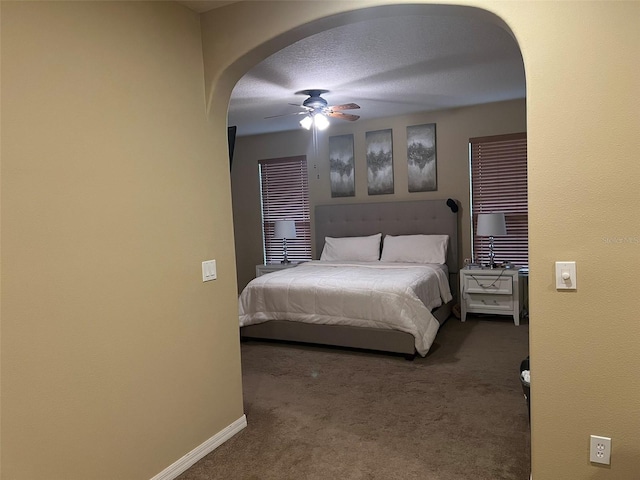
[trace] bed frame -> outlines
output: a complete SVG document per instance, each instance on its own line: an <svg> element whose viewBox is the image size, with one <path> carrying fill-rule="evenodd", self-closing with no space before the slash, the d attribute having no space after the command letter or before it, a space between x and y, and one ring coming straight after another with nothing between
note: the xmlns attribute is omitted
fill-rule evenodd
<svg viewBox="0 0 640 480"><path fill-rule="evenodd" d="M315 215L316 259L323 250L325 237L340 237L374 235L378 233L394 235L423 234L449 234L449 241L447 260L451 290L454 300L431 312L441 325L449 316L457 295L459 262L458 255L458 202L451 199L375 203L322 205L316 206ZM279 320L273 320L259 324L241 327L240 334L243 339L265 339L309 343L399 353L411 359L415 354L415 339L411 334L394 330L334 325L309 324Z"/></svg>

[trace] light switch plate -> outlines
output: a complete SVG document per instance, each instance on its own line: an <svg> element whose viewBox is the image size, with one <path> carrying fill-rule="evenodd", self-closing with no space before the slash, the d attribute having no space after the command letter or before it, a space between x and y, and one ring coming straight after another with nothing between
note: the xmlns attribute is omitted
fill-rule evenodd
<svg viewBox="0 0 640 480"><path fill-rule="evenodd" d="M211 260L202 262L202 272L203 282L214 280L217 278L216 260Z"/></svg>
<svg viewBox="0 0 640 480"><path fill-rule="evenodd" d="M566 261L564 262L556 262L555 265L556 289L561 290L577 290L576 265L576 261Z"/></svg>

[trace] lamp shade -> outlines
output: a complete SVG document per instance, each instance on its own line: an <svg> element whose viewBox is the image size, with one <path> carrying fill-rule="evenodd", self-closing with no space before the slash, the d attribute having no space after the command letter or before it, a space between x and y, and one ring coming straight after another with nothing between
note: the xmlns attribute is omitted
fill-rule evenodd
<svg viewBox="0 0 640 480"><path fill-rule="evenodd" d="M297 238L295 224L295 220L276 220L275 223L274 234L274 238L285 239L292 239Z"/></svg>
<svg viewBox="0 0 640 480"><path fill-rule="evenodd" d="M313 118L309 115L307 115L299 122L301 126L307 130L309 130L311 127L313 123Z"/></svg>
<svg viewBox="0 0 640 480"><path fill-rule="evenodd" d="M506 235L506 226L504 212L492 213L478 214L476 234L479 236L495 236Z"/></svg>
<svg viewBox="0 0 640 480"><path fill-rule="evenodd" d="M330 123L326 116L325 115L319 113L314 116L314 124L320 131L324 130L329 127Z"/></svg>

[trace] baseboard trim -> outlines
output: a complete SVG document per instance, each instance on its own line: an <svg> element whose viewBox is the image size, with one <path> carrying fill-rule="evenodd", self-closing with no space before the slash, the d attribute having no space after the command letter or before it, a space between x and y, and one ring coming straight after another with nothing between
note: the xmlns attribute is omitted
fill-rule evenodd
<svg viewBox="0 0 640 480"><path fill-rule="evenodd" d="M238 433L247 426L246 415L243 416L185 455L151 479L152 480L173 480L183 473L198 461Z"/></svg>

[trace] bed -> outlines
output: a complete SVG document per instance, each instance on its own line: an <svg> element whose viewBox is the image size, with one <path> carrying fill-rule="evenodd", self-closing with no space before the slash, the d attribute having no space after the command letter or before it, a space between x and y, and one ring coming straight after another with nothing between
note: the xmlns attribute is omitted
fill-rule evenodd
<svg viewBox="0 0 640 480"><path fill-rule="evenodd" d="M317 206L314 213L317 258L324 258L255 278L245 288L239 297L240 333L243 339L262 339L290 341L400 353L411 359L417 353L423 356L429 351L440 325L449 317L456 293L458 265L458 203L452 199L416 201L328 205ZM419 263L397 262L399 254L415 241L442 242L446 242L441 261L431 264L429 255ZM344 251L355 248L358 258L345 260L328 252ZM375 259L367 256L376 240L379 248Z"/></svg>

